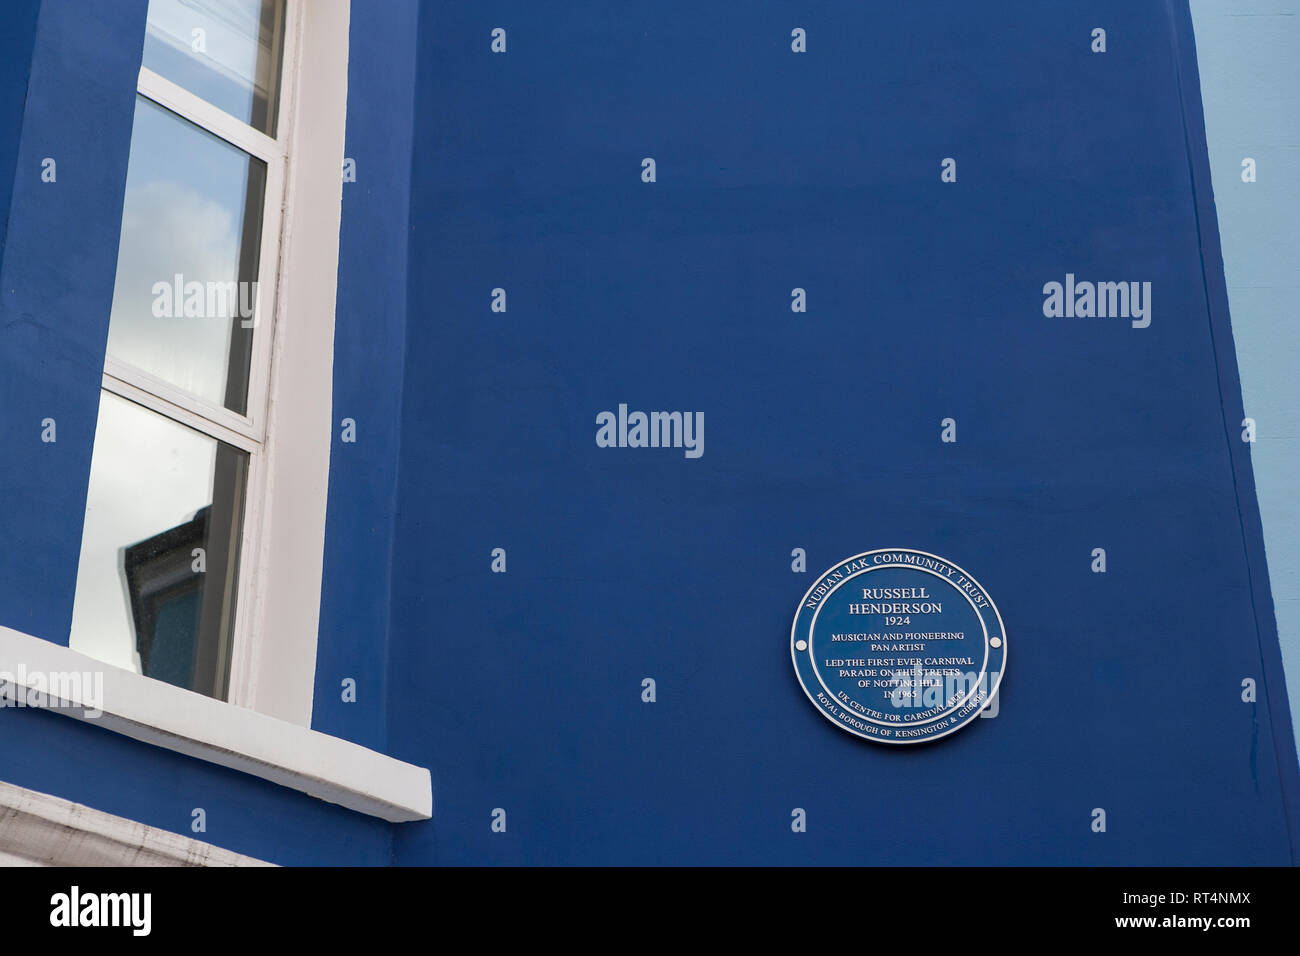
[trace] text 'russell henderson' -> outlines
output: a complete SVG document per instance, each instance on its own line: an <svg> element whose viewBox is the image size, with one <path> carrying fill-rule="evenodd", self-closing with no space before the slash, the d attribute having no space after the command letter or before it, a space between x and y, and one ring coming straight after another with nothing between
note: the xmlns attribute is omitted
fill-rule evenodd
<svg viewBox="0 0 1300 956"><path fill-rule="evenodd" d="M628 412L626 403L619 403L617 416L612 411L600 411L596 417L596 445L602 448L682 448L686 458L699 459L704 454L704 412L657 411L648 413L640 411Z"/></svg>

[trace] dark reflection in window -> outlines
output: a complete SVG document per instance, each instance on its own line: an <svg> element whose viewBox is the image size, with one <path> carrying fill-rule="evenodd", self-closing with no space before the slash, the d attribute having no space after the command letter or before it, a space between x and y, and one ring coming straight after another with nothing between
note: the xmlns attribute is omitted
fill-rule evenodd
<svg viewBox="0 0 1300 956"><path fill-rule="evenodd" d="M103 393L91 474L70 646L100 659L222 700L228 696L240 540L249 461L247 453L110 393Z"/></svg>
<svg viewBox="0 0 1300 956"><path fill-rule="evenodd" d="M234 584L239 543L232 532L239 527L247 456L222 444L217 451L214 481L214 504L199 511L193 519L126 548L123 560L142 674L222 699L228 694L230 642L235 606Z"/></svg>

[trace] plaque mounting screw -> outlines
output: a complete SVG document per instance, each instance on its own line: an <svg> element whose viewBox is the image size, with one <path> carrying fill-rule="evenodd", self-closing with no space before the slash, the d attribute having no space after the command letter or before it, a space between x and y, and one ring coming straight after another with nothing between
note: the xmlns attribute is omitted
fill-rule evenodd
<svg viewBox="0 0 1300 956"><path fill-rule="evenodd" d="M1002 641L1000 637L995 636L991 638L990 644L994 649L1001 647Z"/></svg>
<svg viewBox="0 0 1300 956"><path fill-rule="evenodd" d="M807 649L808 643L804 640L800 640L795 643L796 650L801 651L801 652Z"/></svg>

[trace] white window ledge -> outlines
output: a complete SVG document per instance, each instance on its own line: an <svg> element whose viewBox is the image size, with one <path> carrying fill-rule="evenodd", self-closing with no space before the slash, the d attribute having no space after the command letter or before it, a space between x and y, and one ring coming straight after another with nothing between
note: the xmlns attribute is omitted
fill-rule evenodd
<svg viewBox="0 0 1300 956"><path fill-rule="evenodd" d="M250 774L352 810L394 822L430 819L432 810L430 771L341 739L117 668L65 647L4 627L0 627L0 691L8 707L22 700L153 745Z"/></svg>
<svg viewBox="0 0 1300 956"><path fill-rule="evenodd" d="M132 866L193 866L216 867L270 866L274 864L43 793L0 782L0 865L45 867Z"/></svg>

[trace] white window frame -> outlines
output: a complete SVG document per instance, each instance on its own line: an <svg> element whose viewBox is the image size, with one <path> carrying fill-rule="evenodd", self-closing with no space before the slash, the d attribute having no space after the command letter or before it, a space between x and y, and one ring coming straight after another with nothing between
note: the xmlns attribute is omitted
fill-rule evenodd
<svg viewBox="0 0 1300 956"><path fill-rule="evenodd" d="M218 665L227 670L228 702L257 708L256 677L247 673L257 662L256 648L244 646L264 632L257 617L262 605L255 584L265 575L259 561L268 556L260 546L269 487L266 449L268 409L272 384L270 371L280 310L278 300L290 140L301 57L299 44L303 15L302 0L285 0L279 29L277 64L274 137L265 134L143 65L138 73L137 94L263 162L266 172L261 208L256 210L261 220L257 294L252 321L254 329L245 415L204 399L124 361L106 355L102 384L105 390L244 451L249 456L235 588L235 613L230 639L230 658ZM262 705L305 724L311 717L299 698L296 706L279 709L263 697Z"/></svg>
<svg viewBox="0 0 1300 956"><path fill-rule="evenodd" d="M266 173L263 204L259 212L262 223L256 303L252 320L255 330L245 416L204 399L132 365L107 355L104 387L136 402L141 391L157 397L156 411L206 431L209 422L240 438L230 443L252 452L264 442L275 305L274 289L278 287L279 256L284 202L284 184L287 159L286 142L266 136L142 65L137 86L138 94L265 163ZM295 78L286 73L281 95L291 92ZM285 38L287 54L294 31L291 23ZM282 68L288 69L287 55L282 61ZM129 394L121 386L135 386ZM291 0L289 9L298 9Z"/></svg>
<svg viewBox="0 0 1300 956"><path fill-rule="evenodd" d="M45 692L44 673L98 673L103 675L103 699L78 698L49 702L54 711L163 748L254 775L332 803L393 822L428 819L433 811L429 770L310 728L315 676L332 419L333 348L346 114L350 0L289 0L276 139L265 137L143 68L139 91L170 109L179 104L187 116L202 115L230 141L269 161L258 309L273 302L274 319L255 348L269 348L269 368L256 387L251 381L247 417L216 408L134 369L107 361L103 388L252 452L244 522L237 617L227 702L96 660L64 645L0 626L1 697ZM265 275L277 276L270 299L263 301Z"/></svg>
<svg viewBox="0 0 1300 956"><path fill-rule="evenodd" d="M284 12L273 138L142 65L138 76L137 93L263 162L266 169L253 343L246 414L240 415L113 357L106 357L102 385L106 390L248 453L248 463L228 676L228 702L307 726L311 719L328 460L334 301L346 86L346 25L339 50L339 24L349 20L348 0L316 4L287 0ZM310 190L312 202L298 209L291 199ZM305 90L297 80L309 68L314 70L312 85ZM329 301L305 287L308 282L329 289ZM333 183L320 182L328 161ZM324 216L307 206L324 206ZM336 152L339 160L321 160Z"/></svg>

